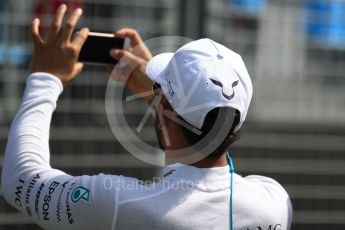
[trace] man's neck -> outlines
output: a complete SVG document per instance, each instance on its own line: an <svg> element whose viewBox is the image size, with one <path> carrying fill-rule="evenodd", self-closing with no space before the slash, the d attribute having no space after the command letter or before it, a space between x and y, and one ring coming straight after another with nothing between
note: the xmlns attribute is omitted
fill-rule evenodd
<svg viewBox="0 0 345 230"><path fill-rule="evenodd" d="M228 165L226 157L226 153L225 153L221 155L222 156L211 158L207 157L201 160L194 163L189 164L189 165L200 168L204 168L221 167L226 166ZM182 162L169 162L166 164L177 163L181 163L186 164Z"/></svg>
<svg viewBox="0 0 345 230"><path fill-rule="evenodd" d="M192 164L190 165L200 168L206 168L219 167L226 166L228 165L226 157L226 152L219 157L215 158L207 158L207 157L199 161Z"/></svg>

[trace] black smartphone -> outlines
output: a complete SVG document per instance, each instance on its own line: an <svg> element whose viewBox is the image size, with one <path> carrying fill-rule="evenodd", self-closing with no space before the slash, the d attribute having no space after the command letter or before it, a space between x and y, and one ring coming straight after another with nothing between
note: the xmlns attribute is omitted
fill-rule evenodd
<svg viewBox="0 0 345 230"><path fill-rule="evenodd" d="M81 49L78 60L80 62L92 64L102 64L109 65L109 64L113 65L118 62L109 55L111 49L123 49L127 48L129 44L128 39L118 38L113 34L109 33L89 32L88 37L85 42Z"/></svg>

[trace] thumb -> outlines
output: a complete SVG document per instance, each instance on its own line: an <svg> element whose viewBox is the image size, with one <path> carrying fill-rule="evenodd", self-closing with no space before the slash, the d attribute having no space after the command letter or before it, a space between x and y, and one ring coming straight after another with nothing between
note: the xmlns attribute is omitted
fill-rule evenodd
<svg viewBox="0 0 345 230"><path fill-rule="evenodd" d="M118 79L125 82L128 78L131 75L138 70L143 70L146 65L146 61L143 59L138 57L127 51L121 50L113 50L109 53L113 58L119 61L116 65L111 75L112 79Z"/></svg>
<svg viewBox="0 0 345 230"><path fill-rule="evenodd" d="M128 51L122 50L111 50L110 54L114 59L119 61L120 62L116 65L120 65L122 69L123 68L126 67L126 68L130 68L133 70L140 68L144 65L146 64L146 60L143 59L135 55Z"/></svg>
<svg viewBox="0 0 345 230"><path fill-rule="evenodd" d="M78 75L80 74L84 66L84 64L80 62L79 62L75 64L73 72L73 79Z"/></svg>
<svg viewBox="0 0 345 230"><path fill-rule="evenodd" d="M84 65L82 65L84 64L79 62L75 64L73 68L72 73L63 78L60 79L62 82L64 86L66 86L77 77L77 76L82 70Z"/></svg>

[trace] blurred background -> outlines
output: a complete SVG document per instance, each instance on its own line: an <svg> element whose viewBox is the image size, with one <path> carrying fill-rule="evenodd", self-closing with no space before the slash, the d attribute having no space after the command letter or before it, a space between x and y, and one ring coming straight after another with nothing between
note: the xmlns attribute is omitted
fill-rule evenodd
<svg viewBox="0 0 345 230"><path fill-rule="evenodd" d="M242 139L232 149L237 172L242 175L259 174L275 178L286 188L291 197L294 208L293 229L304 230L345 230L345 0L85 0L73 1L51 0L0 0L0 158L1 166L10 123L20 103L28 70L32 48L27 26L34 17L39 17L43 25L50 25L52 14L61 2L67 2L71 8L82 7L85 14L79 25L87 26L96 31L113 31L123 27L137 28L145 40L162 35L184 36L192 39L207 37L224 44L242 55L253 81L254 95L247 123L242 130ZM160 169L144 163L133 157L124 149L111 133L105 112L104 99L108 77L104 67L87 66L83 73L62 95L52 121L51 138L51 165L74 175L93 174L103 172L137 177L146 180L159 175ZM7 204L0 194L0 229L41 229ZM129 119L141 121L142 116L139 106L133 106L128 115ZM145 137L154 144L155 138L152 132Z"/></svg>

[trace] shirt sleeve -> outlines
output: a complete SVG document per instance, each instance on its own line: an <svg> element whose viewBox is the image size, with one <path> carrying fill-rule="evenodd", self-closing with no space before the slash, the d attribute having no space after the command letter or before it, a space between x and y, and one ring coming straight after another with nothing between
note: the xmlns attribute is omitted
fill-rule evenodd
<svg viewBox="0 0 345 230"><path fill-rule="evenodd" d="M10 131L3 165L1 189L5 199L11 204L42 227L48 229L113 229L116 219L118 191L113 185L122 180L121 176L103 175L74 177L59 170L50 167L49 132L52 114L56 107L56 102L63 88L60 80L54 76L46 73L34 73L28 77L22 103L13 121Z"/></svg>
<svg viewBox="0 0 345 230"><path fill-rule="evenodd" d="M288 230L291 228L293 212L292 204L289 196L285 189L276 181L270 178L262 176L256 175L246 176L247 181L249 181L256 185L253 189L257 188L256 192L261 195L262 200L266 201L266 206L269 207L272 213L278 224L277 227Z"/></svg>

